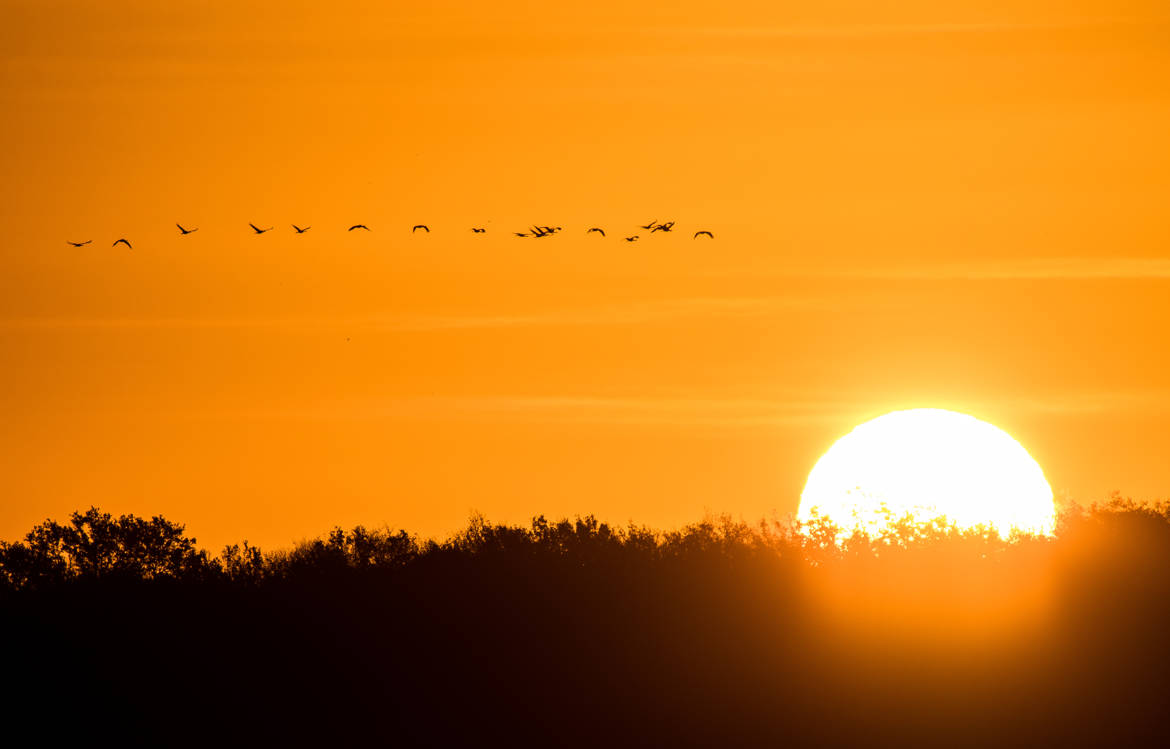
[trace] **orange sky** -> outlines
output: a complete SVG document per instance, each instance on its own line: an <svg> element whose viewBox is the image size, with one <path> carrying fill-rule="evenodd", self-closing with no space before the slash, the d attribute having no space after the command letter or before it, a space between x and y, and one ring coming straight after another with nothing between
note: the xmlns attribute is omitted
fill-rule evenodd
<svg viewBox="0 0 1170 749"><path fill-rule="evenodd" d="M752 519L795 511L806 473L833 441L861 421L899 407L932 406L966 411L1008 430L1036 456L1057 493L1090 502L1115 489L1139 498L1170 497L1170 220L1170 15L1153 2L613 2L563 9L547 3L341 1L304 6L271 0L213 4L191 0L0 0L0 140L4 152L0 193L0 539L86 506L178 519L211 548L244 538L272 547L358 522L445 535L477 509L498 521L581 513L669 528L718 510ZM565 234L538 242L509 236L534 221L566 226ZM678 233L619 242L650 219L678 221ZM715 231L715 242L690 240L697 228ZM591 224L607 228L607 240L583 235ZM430 223L432 235L410 236L415 222ZM277 228L252 237L247 222ZM179 238L176 220L201 231ZM135 250L109 246L124 235ZM315 227L296 237L289 223Z"/></svg>

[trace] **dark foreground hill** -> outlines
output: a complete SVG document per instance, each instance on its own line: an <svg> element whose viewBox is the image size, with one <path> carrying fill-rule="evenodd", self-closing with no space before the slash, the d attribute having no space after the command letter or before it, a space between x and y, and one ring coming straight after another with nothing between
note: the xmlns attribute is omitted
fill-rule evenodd
<svg viewBox="0 0 1170 749"><path fill-rule="evenodd" d="M6 727L52 744L106 737L123 744L457 746L945 746L1138 745L1170 737L1170 517L1165 508L1115 504L1066 514L1057 537L1014 540L905 523L887 537L833 545L825 527L805 537L781 528L715 520L663 535L638 528L614 529L591 518L510 528L475 519L463 533L443 543L420 543L405 532L340 531L287 553L265 554L245 545L211 558L169 521L78 512L68 524L44 523L19 542L0 545Z"/></svg>

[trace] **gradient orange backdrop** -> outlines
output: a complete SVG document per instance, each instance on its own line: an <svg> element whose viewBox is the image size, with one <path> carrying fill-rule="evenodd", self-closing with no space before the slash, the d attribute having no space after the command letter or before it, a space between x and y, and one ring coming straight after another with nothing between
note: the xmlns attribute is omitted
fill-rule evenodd
<svg viewBox="0 0 1170 749"><path fill-rule="evenodd" d="M0 28L0 417L0 538L92 503L114 512L167 515L212 547L245 538L271 547L361 521L444 535L477 509L498 520L592 512L606 519L672 527L714 510L752 518L794 512L805 477L820 453L856 423L897 407L932 406L968 411L1011 432L1035 455L1059 495L1090 502L1115 489L1144 499L1170 495L1170 356L1166 348L1170 309L1170 16L1155 2L743 2L443 3L3 0ZM565 226L564 234L538 242L509 236L534 221ZM677 220L679 232L618 241L649 220ZM697 228L715 231L715 242L690 239ZM254 237L247 222L277 229ZM175 221L201 230L180 238ZM124 235L135 250L109 246Z"/></svg>

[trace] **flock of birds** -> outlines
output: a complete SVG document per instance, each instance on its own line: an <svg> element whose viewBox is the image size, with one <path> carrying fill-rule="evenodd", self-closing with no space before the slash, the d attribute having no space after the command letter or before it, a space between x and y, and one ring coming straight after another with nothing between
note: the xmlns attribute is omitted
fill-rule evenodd
<svg viewBox="0 0 1170 749"><path fill-rule="evenodd" d="M533 225L525 231L512 232L517 238L542 238L552 236L564 230L561 226ZM640 229L647 230L651 234L660 232L669 233L674 230L675 221L661 222L654 220L645 225L638 225ZM188 228L176 223L181 236L185 236L200 231L198 227ZM251 223L247 224L255 234L259 235L272 231L274 227L262 228ZM692 238L697 240L701 235L714 240L714 234L707 230L695 231ZM601 227L591 227L586 230L586 234L598 234L603 238L607 234ZM421 230L429 234L431 230L425 223L412 226L411 234ZM296 234L304 234L313 227L291 224ZM356 230L373 231L365 224L356 224L349 227L347 231L351 232ZM131 242L125 238L118 238L111 247L123 244L129 249L133 249ZM78 248L91 244L92 240L78 242L66 240L68 245ZM624 241L631 243L639 240L639 233L623 237ZM488 230L484 227L471 227L471 232L484 235Z"/></svg>

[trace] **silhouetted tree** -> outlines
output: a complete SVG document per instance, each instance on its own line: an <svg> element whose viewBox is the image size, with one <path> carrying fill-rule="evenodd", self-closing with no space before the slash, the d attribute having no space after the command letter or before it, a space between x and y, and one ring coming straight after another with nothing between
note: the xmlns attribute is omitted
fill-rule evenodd
<svg viewBox="0 0 1170 749"><path fill-rule="evenodd" d="M21 588L57 584L73 579L97 579L109 577L144 580L163 578L197 579L213 574L217 569L205 552L196 548L196 539L185 536L183 526L156 516L148 520L129 515L113 517L92 507L85 512L73 512L67 525L48 520L32 529L21 542L0 546L0 566L4 567L4 580L10 587Z"/></svg>

